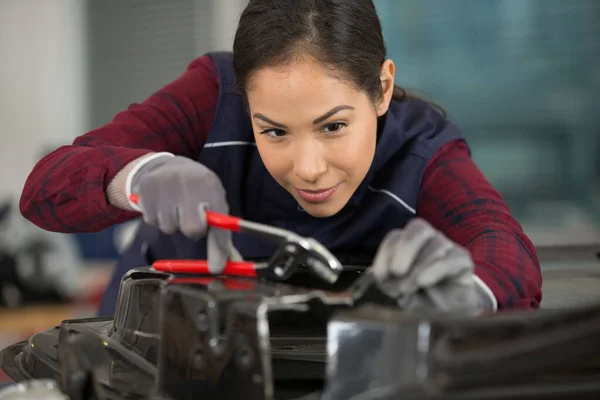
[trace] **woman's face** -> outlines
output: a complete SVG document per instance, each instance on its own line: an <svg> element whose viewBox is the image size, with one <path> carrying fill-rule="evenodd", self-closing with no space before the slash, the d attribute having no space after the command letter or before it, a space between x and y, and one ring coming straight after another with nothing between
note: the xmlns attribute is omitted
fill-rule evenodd
<svg viewBox="0 0 600 400"><path fill-rule="evenodd" d="M374 104L365 92L356 89L348 83L331 76L316 62L309 58L299 60L285 67L261 69L253 75L248 88L247 95L256 144L265 167L277 182L291 194L305 211L316 217L326 217L334 215L344 207L364 178L372 163L376 147L377 118L387 111L393 89L394 65L389 59L382 67L382 83L384 95L379 104Z"/></svg>

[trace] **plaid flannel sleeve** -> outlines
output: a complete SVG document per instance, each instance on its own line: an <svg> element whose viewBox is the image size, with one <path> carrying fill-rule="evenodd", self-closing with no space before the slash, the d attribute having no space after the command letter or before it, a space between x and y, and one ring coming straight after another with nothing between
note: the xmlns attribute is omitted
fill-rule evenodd
<svg viewBox="0 0 600 400"><path fill-rule="evenodd" d="M69 233L96 232L138 216L139 214L117 208L107 203L106 188L118 171L131 161L151 152L168 152L179 155L194 157L198 154L210 130L216 110L218 98L218 77L212 60L206 55L193 61L182 75L141 102L132 104L103 126L76 138L72 144L63 146L50 153L37 163L28 177L20 199L20 210L24 217L45 230Z"/></svg>
<svg viewBox="0 0 600 400"><path fill-rule="evenodd" d="M424 175L417 208L417 215L428 221L452 240L468 249L475 264L475 274L491 291L496 299L498 310L510 308L539 308L542 296L541 290L542 280L539 261L536 255L534 246L512 214L500 195L487 180L471 158L468 147L463 140L451 142L439 150L429 164Z"/></svg>

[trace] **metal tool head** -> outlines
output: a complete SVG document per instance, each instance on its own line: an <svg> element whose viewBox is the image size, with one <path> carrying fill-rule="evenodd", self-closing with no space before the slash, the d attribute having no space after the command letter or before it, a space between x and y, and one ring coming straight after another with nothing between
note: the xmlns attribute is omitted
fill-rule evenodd
<svg viewBox="0 0 600 400"><path fill-rule="evenodd" d="M260 223L244 220L239 218L211 213L208 219L210 225L223 229L227 229L256 235L278 243L279 247L268 263L268 267L272 269L276 276L281 279L289 277L298 267L305 266L317 277L329 283L335 283L343 270L343 266L333 254L315 239L301 236L288 230Z"/></svg>
<svg viewBox="0 0 600 400"><path fill-rule="evenodd" d="M319 278L331 284L335 283L343 270L343 266L339 261L331 252L315 239L311 238L306 238L294 234L290 234L275 253L269 262L269 267L273 268L274 272L279 278L284 279L293 274L296 269L302 266L307 267L309 271Z"/></svg>

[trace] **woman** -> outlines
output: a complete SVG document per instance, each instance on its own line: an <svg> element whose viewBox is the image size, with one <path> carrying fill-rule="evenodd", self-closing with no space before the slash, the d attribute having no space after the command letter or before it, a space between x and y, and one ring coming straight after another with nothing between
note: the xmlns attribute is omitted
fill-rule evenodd
<svg viewBox="0 0 600 400"><path fill-rule="evenodd" d="M395 64L387 58L381 28L372 0L251 0L240 19L232 54L214 53L197 58L178 79L114 117L113 121L76 139L71 146L63 146L41 160L28 178L21 200L21 213L43 229L65 232L94 232L142 215L145 222L132 246L120 262L112 283L113 291L124 271L159 258L205 258L207 248L195 239L207 233L202 211L206 208L293 230L301 235L314 237L334 252L376 256L373 268L379 272L391 264L399 271L423 269L430 264L449 270L455 263L472 262L482 309L537 308L541 300L541 274L534 247L499 196L472 162L467 144L458 130L435 107L410 96L394 84ZM227 232L208 230L209 266L218 273L229 255ZM245 259L269 257L274 247L252 238L234 236L233 244ZM114 308L114 292L110 292L104 309L108 312ZM130 192L140 196L140 206L129 202Z"/></svg>

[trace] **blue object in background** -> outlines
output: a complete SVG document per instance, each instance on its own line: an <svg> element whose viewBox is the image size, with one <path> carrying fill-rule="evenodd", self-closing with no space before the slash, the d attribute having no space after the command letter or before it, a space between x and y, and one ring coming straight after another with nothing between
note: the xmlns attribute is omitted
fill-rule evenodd
<svg viewBox="0 0 600 400"><path fill-rule="evenodd" d="M135 237L139 225L140 219L136 219L128 222L117 225L97 233L91 234L81 234L75 235L78 244L85 260L111 260L116 259Z"/></svg>
<svg viewBox="0 0 600 400"><path fill-rule="evenodd" d="M0 203L0 221L2 221L8 215L11 210L12 206L10 200L7 199L7 200L2 203Z"/></svg>
<svg viewBox="0 0 600 400"><path fill-rule="evenodd" d="M117 229L117 225L97 233L79 234L74 235L81 250L83 259L86 260L99 260L116 259L119 254L116 248L115 243L114 236Z"/></svg>

